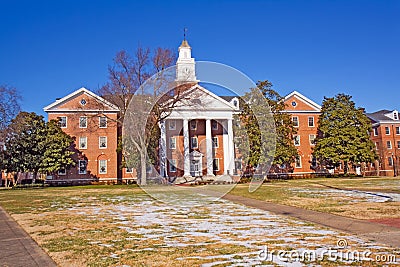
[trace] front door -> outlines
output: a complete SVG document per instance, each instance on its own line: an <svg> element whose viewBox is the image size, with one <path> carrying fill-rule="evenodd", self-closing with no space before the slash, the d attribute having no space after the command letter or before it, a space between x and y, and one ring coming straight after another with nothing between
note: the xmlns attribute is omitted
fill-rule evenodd
<svg viewBox="0 0 400 267"><path fill-rule="evenodd" d="M190 169L191 173L191 176L195 177L202 176L201 163L199 159L194 159L192 160L191 161Z"/></svg>

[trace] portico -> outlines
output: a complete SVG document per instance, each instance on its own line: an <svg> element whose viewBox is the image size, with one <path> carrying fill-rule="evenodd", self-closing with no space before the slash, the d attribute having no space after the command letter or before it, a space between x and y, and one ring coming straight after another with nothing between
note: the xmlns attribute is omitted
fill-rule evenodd
<svg viewBox="0 0 400 267"><path fill-rule="evenodd" d="M161 134L160 151L160 172L162 176L167 177L179 176L190 177L194 177L203 176L212 177L216 175L232 175L234 172L234 153L233 132L232 113L227 116L212 116L212 114L206 114L210 116L179 117L178 114L172 114L165 120L160 123Z"/></svg>
<svg viewBox="0 0 400 267"><path fill-rule="evenodd" d="M177 85L187 84L190 88L184 91L184 96L182 102L177 105L167 117L159 123L161 134L160 147L159 151L160 163L160 175L164 177L193 177L206 176L211 178L220 175L233 175L235 166L234 160L235 156L233 126L233 114L239 110L237 99L232 103L216 95L199 84L196 76L195 61L191 54L191 48L186 40L184 40L179 48L179 55L176 66L176 81Z"/></svg>

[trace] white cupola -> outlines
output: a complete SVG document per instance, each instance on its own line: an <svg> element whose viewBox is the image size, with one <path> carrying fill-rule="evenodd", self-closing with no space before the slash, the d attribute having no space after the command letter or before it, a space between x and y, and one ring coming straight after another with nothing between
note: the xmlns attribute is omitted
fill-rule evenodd
<svg viewBox="0 0 400 267"><path fill-rule="evenodd" d="M179 54L176 65L176 81L181 82L199 82L196 78L195 67L195 62L194 58L191 57L191 48L188 43L186 39L184 39L181 44L179 48Z"/></svg>

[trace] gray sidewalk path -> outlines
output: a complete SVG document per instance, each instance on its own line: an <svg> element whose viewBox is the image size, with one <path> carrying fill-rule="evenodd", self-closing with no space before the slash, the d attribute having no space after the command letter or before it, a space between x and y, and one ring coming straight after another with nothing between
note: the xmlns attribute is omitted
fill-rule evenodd
<svg viewBox="0 0 400 267"><path fill-rule="evenodd" d="M22 228L10 215L6 213L4 209L0 206L0 267L32 266L39 266L44 267L57 266L55 263L42 249Z"/></svg>
<svg viewBox="0 0 400 267"><path fill-rule="evenodd" d="M397 248L400 248L400 228L393 227L377 223L331 214L322 212L314 211L296 207L278 204L229 194L227 194L222 198L228 200L248 206L272 212L276 214L288 216L322 225L346 232L351 234L355 234L360 237L383 244Z"/></svg>

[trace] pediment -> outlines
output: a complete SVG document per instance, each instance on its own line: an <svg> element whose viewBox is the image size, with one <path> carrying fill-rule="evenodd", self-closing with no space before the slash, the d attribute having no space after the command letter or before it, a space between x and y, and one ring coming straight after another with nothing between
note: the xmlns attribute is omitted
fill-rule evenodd
<svg viewBox="0 0 400 267"><path fill-rule="evenodd" d="M306 111L320 112L321 110L321 106L316 103L315 102L296 91L294 91L288 95L284 98L284 101L286 105L286 110L295 112Z"/></svg>
<svg viewBox="0 0 400 267"><path fill-rule="evenodd" d="M117 112L119 111L118 107L109 102L103 98L99 96L85 88L81 88L62 98L57 100L44 108L44 112L51 112L70 111L81 112L96 111Z"/></svg>
<svg viewBox="0 0 400 267"><path fill-rule="evenodd" d="M237 111L238 107L234 106L233 103L229 102L213 93L200 85L197 84L187 91L183 101L176 109L177 111L182 110L201 110L203 109L209 111L216 110Z"/></svg>

